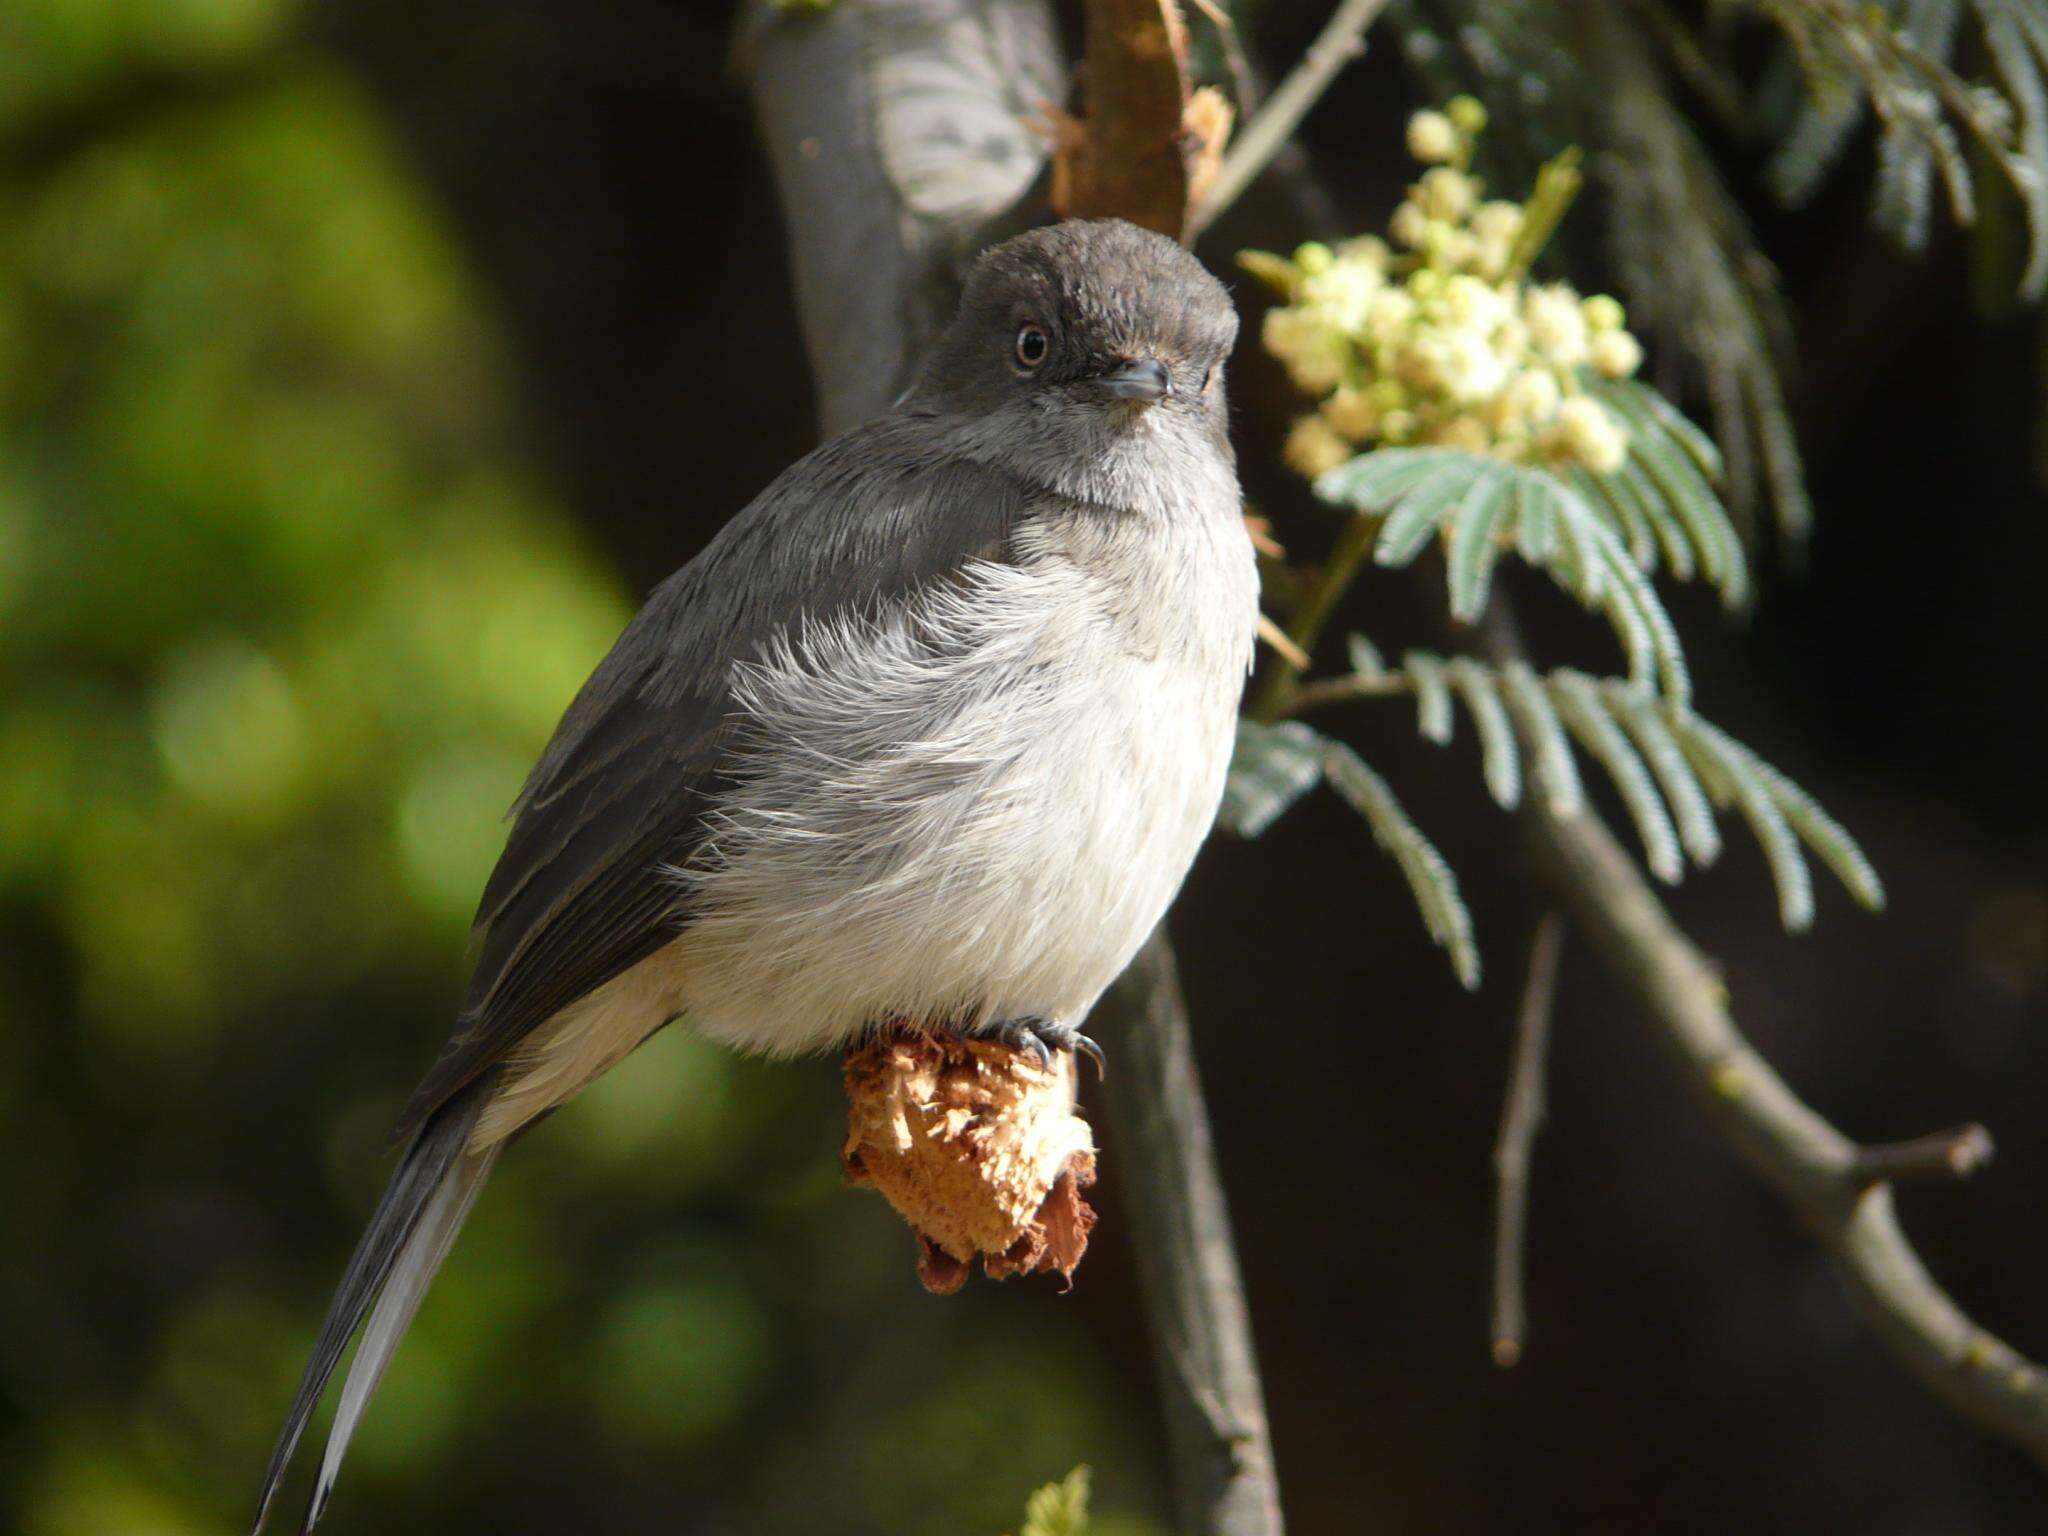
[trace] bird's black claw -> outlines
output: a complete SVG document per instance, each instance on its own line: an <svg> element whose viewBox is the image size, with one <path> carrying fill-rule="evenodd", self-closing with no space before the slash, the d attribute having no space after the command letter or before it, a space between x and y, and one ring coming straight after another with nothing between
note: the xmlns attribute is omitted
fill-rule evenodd
<svg viewBox="0 0 2048 1536"><path fill-rule="evenodd" d="M1041 1031L1045 1026L1039 1020L1025 1019L1004 1022L990 1031L990 1036L1013 1049L1029 1052L1041 1070L1050 1070L1052 1063L1052 1050Z"/></svg>
<svg viewBox="0 0 2048 1536"><path fill-rule="evenodd" d="M1055 1051L1070 1050L1086 1056L1094 1063L1099 1079L1106 1074L1106 1059L1098 1044L1069 1025L1059 1025L1036 1019L1005 1021L988 1031L989 1036L1014 1049L1029 1052L1042 1070L1050 1070Z"/></svg>

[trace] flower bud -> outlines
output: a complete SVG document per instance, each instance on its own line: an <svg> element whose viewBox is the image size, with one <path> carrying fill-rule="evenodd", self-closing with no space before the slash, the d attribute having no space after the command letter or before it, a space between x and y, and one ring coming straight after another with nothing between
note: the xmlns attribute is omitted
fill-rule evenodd
<svg viewBox="0 0 2048 1536"><path fill-rule="evenodd" d="M1404 287L1382 287L1368 302L1365 315L1365 330L1370 339L1379 342L1395 341L1413 322L1417 309L1416 301Z"/></svg>
<svg viewBox="0 0 2048 1536"><path fill-rule="evenodd" d="M1583 318L1589 330L1600 333L1618 330L1625 325L1625 313L1621 304L1609 295L1595 295L1584 300L1582 307Z"/></svg>
<svg viewBox="0 0 2048 1536"><path fill-rule="evenodd" d="M1416 112L1410 119L1407 128L1407 145L1410 153L1418 160L1428 163L1448 162L1459 152L1460 135L1449 117L1433 109Z"/></svg>
<svg viewBox="0 0 2048 1536"><path fill-rule="evenodd" d="M1384 240L1368 235L1345 240L1335 248L1339 263L1361 263L1383 274L1391 259L1391 251Z"/></svg>
<svg viewBox="0 0 2048 1536"><path fill-rule="evenodd" d="M1459 220L1471 212L1476 202L1477 186L1472 178L1448 166L1437 166L1424 173L1417 184L1426 211L1438 219Z"/></svg>
<svg viewBox="0 0 2048 1536"><path fill-rule="evenodd" d="M1442 344L1438 369L1443 389L1456 401L1470 403L1485 400L1497 392L1507 380L1508 365L1479 334L1471 331L1458 331L1450 334Z"/></svg>
<svg viewBox="0 0 2048 1536"><path fill-rule="evenodd" d="M1328 246L1320 242L1305 242L1294 251L1294 263L1305 276L1313 277L1328 270L1334 263L1334 255Z"/></svg>
<svg viewBox="0 0 2048 1536"><path fill-rule="evenodd" d="M1642 348L1633 336L1625 330L1609 330L1594 336L1589 347L1589 360L1596 371L1609 378L1626 378L1634 374L1642 361Z"/></svg>
<svg viewBox="0 0 2048 1536"><path fill-rule="evenodd" d="M1321 417L1338 434L1352 443L1362 443L1377 435L1382 413L1376 408L1367 392L1343 387L1325 400L1320 408Z"/></svg>
<svg viewBox="0 0 2048 1536"><path fill-rule="evenodd" d="M1428 216L1420 205L1411 199L1405 202L1396 210L1389 223L1389 231L1395 241L1411 249L1417 248L1423 243L1429 224Z"/></svg>
<svg viewBox="0 0 2048 1536"><path fill-rule="evenodd" d="M1470 95L1459 95L1446 104L1445 113L1461 134L1473 136L1483 132L1488 122L1488 116L1485 106Z"/></svg>
<svg viewBox="0 0 2048 1536"><path fill-rule="evenodd" d="M1586 326L1577 297L1566 285L1530 289L1524 300L1523 318L1528 328L1530 344L1547 362L1562 368L1576 367L1585 360L1587 343Z"/></svg>
<svg viewBox="0 0 2048 1536"><path fill-rule="evenodd" d="M1306 478L1313 478L1350 460L1354 455L1352 447L1320 416L1310 415L1299 419L1289 433L1283 448L1283 460L1291 468Z"/></svg>
<svg viewBox="0 0 2048 1536"><path fill-rule="evenodd" d="M1560 389L1554 375L1546 369L1532 367L1517 374L1503 393L1502 398L1508 417L1532 424L1546 424L1557 410L1560 402Z"/></svg>
<svg viewBox="0 0 2048 1536"><path fill-rule="evenodd" d="M1596 473L1609 473L1620 468L1626 459L1627 438L1624 431L1598 402L1582 396L1565 401L1558 410L1553 431L1554 442L1565 454Z"/></svg>
<svg viewBox="0 0 2048 1536"><path fill-rule="evenodd" d="M1471 221L1474 234L1483 241L1497 241L1512 242L1520 233L1525 222L1525 213L1521 206L1511 202L1497 200L1484 203L1475 212Z"/></svg>
<svg viewBox="0 0 2048 1536"><path fill-rule="evenodd" d="M1458 416L1443 422L1428 434L1430 442L1435 445L1475 453L1486 453L1492 446L1491 436L1480 422L1468 416Z"/></svg>

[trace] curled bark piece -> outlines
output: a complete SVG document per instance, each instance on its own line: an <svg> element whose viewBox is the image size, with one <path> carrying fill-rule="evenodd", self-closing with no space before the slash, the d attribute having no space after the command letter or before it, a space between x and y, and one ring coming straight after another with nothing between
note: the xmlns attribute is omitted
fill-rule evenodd
<svg viewBox="0 0 2048 1536"><path fill-rule="evenodd" d="M963 1286L977 1258L992 1279L1050 1270L1069 1280L1083 1254L1096 1216L1079 1193L1095 1181L1095 1150L1089 1126L1076 1112L1074 1058L1063 1052L1045 1067L1031 1054L998 1042L914 1033L884 1035L849 1052L842 1063L850 1120L842 1161L850 1183L876 1188L911 1226L919 1239L919 1276L928 1289L944 1295Z"/></svg>

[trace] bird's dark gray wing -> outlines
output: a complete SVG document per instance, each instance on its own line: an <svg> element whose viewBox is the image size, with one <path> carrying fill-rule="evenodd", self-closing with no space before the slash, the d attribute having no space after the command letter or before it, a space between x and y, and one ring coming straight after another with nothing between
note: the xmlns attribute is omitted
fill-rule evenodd
<svg viewBox="0 0 2048 1536"><path fill-rule="evenodd" d="M971 560L1003 559L1029 494L1019 482L941 452L937 421L899 413L847 433L797 463L733 520L699 556L658 588L572 703L516 805L508 844L486 888L478 913L479 957L456 1032L412 1098L399 1129L407 1137L442 1103L544 1021L671 940L686 920L670 870L695 853L731 757L732 669L794 623L887 608L955 575Z"/></svg>

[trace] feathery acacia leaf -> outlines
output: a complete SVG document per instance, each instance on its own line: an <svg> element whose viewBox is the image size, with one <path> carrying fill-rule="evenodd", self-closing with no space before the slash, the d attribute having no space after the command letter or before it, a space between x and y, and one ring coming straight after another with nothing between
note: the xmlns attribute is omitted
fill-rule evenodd
<svg viewBox="0 0 2048 1536"><path fill-rule="evenodd" d="M1801 851L1802 843L1826 864L1856 901L1875 911L1885 903L1882 883L1853 837L1805 792L1750 749L1675 702L1618 678L1598 678L1564 667L1542 677L1520 662L1495 670L1471 659L1408 651L1398 672L1375 666L1369 674L1383 693L1406 690L1417 694L1419 731L1430 740L1445 744L1454 734L1448 716L1460 702L1475 723L1488 793L1505 809L1519 804L1527 753L1527 776L1554 815L1575 815L1584 805L1584 783L1571 749L1574 740L1613 784L1639 835L1651 873L1675 884L1687 858L1702 868L1714 862L1723 846L1713 807L1735 809L1753 830L1771 868L1785 926L1796 931L1810 924L1814 907L1811 878ZM1321 771L1336 782L1324 741L1302 727L1289 740L1289 752L1325 751Z"/></svg>
<svg viewBox="0 0 2048 1536"><path fill-rule="evenodd" d="M1324 501L1362 511L1383 512L1415 486L1443 470L1458 468L1472 457L1459 450L1439 448L1388 449L1360 455L1319 475L1314 484L1315 493Z"/></svg>
<svg viewBox="0 0 2048 1536"><path fill-rule="evenodd" d="M1703 868L1713 863L1720 853L1721 839L1710 802L1653 700L1616 682L1602 684L1603 699L1609 710L1631 738L1649 766L1672 813L1684 849L1695 864Z"/></svg>
<svg viewBox="0 0 2048 1536"><path fill-rule="evenodd" d="M1979 11L1987 50L2019 113L2018 155L2031 174L2016 181L2030 231L2030 260L2019 285L2023 294L2036 297L2048 291L2048 79L2048 17L2034 0L1980 0Z"/></svg>
<svg viewBox="0 0 2048 1536"><path fill-rule="evenodd" d="M1773 798L1803 842L1825 863L1854 899L1869 911L1882 911L1886 902L1883 883L1856 841L1804 791L1751 752L1751 762Z"/></svg>
<svg viewBox="0 0 2048 1536"><path fill-rule="evenodd" d="M1804 842L1830 869L1858 903L1871 910L1881 910L1886 900L1880 879L1855 840L1804 791L1750 749L1706 721L1691 716L1680 736L1714 758L1747 818L1750 810L1743 797L1752 793L1761 797L1795 837L1792 856L1797 859L1797 843ZM1799 929L1811 921L1811 884L1802 859L1799 863L1801 879L1806 887L1806 920L1795 924L1788 915L1785 926ZM1774 874L1779 860L1772 854Z"/></svg>
<svg viewBox="0 0 2048 1536"><path fill-rule="evenodd" d="M1766 858L1778 895L1781 920L1787 931L1800 932L1810 927L1815 910L1810 873L1801 854L1799 841L1766 784L1755 770L1757 762L1752 753L1695 717L1676 728L1680 743L1709 789L1725 803L1732 803L1749 825Z"/></svg>
<svg viewBox="0 0 2048 1536"><path fill-rule="evenodd" d="M1971 0L1968 6L1993 67L1996 84L1964 80L1951 64L1962 7L1950 0L1865 5L1854 0L1762 0L1757 10L1782 32L1807 79L1809 99L1772 163L1773 188L1790 203L1810 195L1868 109L1880 131L1876 220L1911 250L1926 242L1934 181L1938 175L1955 222L1967 226L1975 221L1979 202L1971 164L1995 169L2013 189L2027 218L2030 254L2021 292L2035 298L2048 288L2048 83L2048 18L2038 0ZM1822 135L1813 125L1824 118L1832 131Z"/></svg>
<svg viewBox="0 0 2048 1536"><path fill-rule="evenodd" d="M1470 915L1459 891L1455 876L1432 843L1412 823L1385 781L1348 746L1334 741L1327 743L1324 768L1330 784L1366 821L1380 847L1393 857L1405 877L1431 938L1447 951L1455 974L1466 990L1476 990L1482 973Z"/></svg>
<svg viewBox="0 0 2048 1536"><path fill-rule="evenodd" d="M1739 604L1747 594L1747 566L1741 540L1711 483L1719 474L1719 457L1703 433L1657 392L1633 381L1613 381L1593 385L1590 392L1621 419L1629 430L1629 469L1642 478L1637 491L1648 504L1661 510L1660 531L1667 540L1679 539L1729 607ZM1679 575L1679 562L1667 545L1666 558Z"/></svg>
<svg viewBox="0 0 2048 1536"><path fill-rule="evenodd" d="M1515 486L1516 501L1514 514L1517 549L1522 559L1531 566L1542 568L1549 566L1556 549L1557 519L1555 495L1544 476L1523 474L1516 477Z"/></svg>
<svg viewBox="0 0 2048 1536"><path fill-rule="evenodd" d="M1508 547L1534 561L1585 606L1604 612L1628 658L1631 675L1647 684L1654 677L1669 696L1683 703L1690 691L1680 640L1645 572L1662 542L1670 562L1689 576L1693 560L1727 570L1731 549L1739 567L1740 546L1724 516L1717 520L1676 508L1647 472L1624 478L1571 472L1570 477L1461 450L1389 448L1362 455L1318 477L1314 489L1324 500L1382 517L1373 557L1382 566L1406 566L1439 531L1445 539L1452 616L1474 622L1484 610L1493 566ZM1661 443L1677 442L1667 423L1638 401L1634 412ZM1666 449L1674 460L1693 451L1683 444ZM1634 556L1621 540L1635 541Z"/></svg>
<svg viewBox="0 0 2048 1536"><path fill-rule="evenodd" d="M1454 874L1428 839L1409 820L1390 788L1352 749L1295 720L1272 726L1240 719L1236 745L1218 818L1219 824L1243 837L1257 837L1282 813L1324 779L1366 820L1378 845L1396 859L1432 939L1445 948L1460 982L1470 990L1478 985L1480 966L1470 916L1461 898ZM1443 693L1445 711L1451 707L1448 690Z"/></svg>
<svg viewBox="0 0 2048 1536"><path fill-rule="evenodd" d="M1506 705L1530 753L1530 778L1554 816L1565 817L1576 814L1583 808L1583 787L1575 765L1566 733L1546 691L1532 670L1521 663L1512 663L1500 671Z"/></svg>
<svg viewBox="0 0 2048 1536"><path fill-rule="evenodd" d="M1609 194L1608 250L1632 311L1696 364L1713 411L1714 435L1726 454L1725 487L1731 507L1750 524L1754 507L1767 496L1780 529L1793 540L1804 538L1812 519L1776 365L1787 324L1774 273L1756 249L1740 210L1679 107L1625 0L1578 0L1569 8L1582 31L1582 80L1570 98L1575 128L1607 150L1597 162Z"/></svg>
<svg viewBox="0 0 2048 1536"><path fill-rule="evenodd" d="M1644 846L1646 865L1654 876L1668 884L1676 884L1683 876L1684 859L1677 833L1656 786L1640 755L1611 717L1592 679L1567 668L1551 674L1549 691L1566 726L1587 753L1604 770L1616 788Z"/></svg>
<svg viewBox="0 0 2048 1536"><path fill-rule="evenodd" d="M1258 837L1284 812L1322 780L1324 739L1309 726L1296 722L1268 725L1240 718L1233 753L1218 814L1218 825L1247 840Z"/></svg>
<svg viewBox="0 0 2048 1536"><path fill-rule="evenodd" d="M1428 652L1410 651L1403 656L1403 670L1411 683L1417 702L1417 725L1419 733L1426 739L1441 745L1451 742L1453 731L1453 704L1442 660Z"/></svg>
<svg viewBox="0 0 2048 1536"><path fill-rule="evenodd" d="M1504 466L1475 480L1460 507L1452 530L1447 560L1451 614L1459 622L1470 623L1478 620L1489 594L1492 570L1501 550L1496 536L1512 510L1517 472Z"/></svg>
<svg viewBox="0 0 2048 1536"><path fill-rule="evenodd" d="M1471 715L1481 748L1484 778L1493 800L1504 809L1513 809L1519 804L1521 789L1520 756L1510 719L1494 673L1461 656L1446 663L1443 669Z"/></svg>

